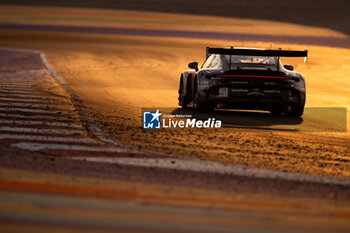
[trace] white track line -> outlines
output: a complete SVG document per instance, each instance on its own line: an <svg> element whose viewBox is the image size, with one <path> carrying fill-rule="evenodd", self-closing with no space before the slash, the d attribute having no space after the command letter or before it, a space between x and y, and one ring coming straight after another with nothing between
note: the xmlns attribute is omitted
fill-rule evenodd
<svg viewBox="0 0 350 233"><path fill-rule="evenodd" d="M56 134L75 135L85 135L87 134L83 131L81 130L77 130L59 129L47 129L35 128L31 128L25 127L27 128L21 127L6 127L0 126L0 132L3 131L11 132L26 133L39 133Z"/></svg>
<svg viewBox="0 0 350 233"><path fill-rule="evenodd" d="M19 88L17 87L22 88L33 88L33 85L29 84L17 84L19 83L15 84L17 83L11 84L5 83L0 81L0 86L6 88L12 88L14 87ZM35 86L37 86L36 84Z"/></svg>
<svg viewBox="0 0 350 233"><path fill-rule="evenodd" d="M48 84L51 85L51 84L56 85L55 83L49 80L47 79L49 78L43 78L39 80L27 81L29 80L23 80L23 78L15 78L7 77L5 78L12 79L15 81L11 81L5 82L1 80L0 79L0 84L1 86L12 87L32 87L40 85L41 87L41 84L48 85ZM48 82L44 84L42 81L46 81ZM25 83L22 82L25 81ZM45 79L47 80L42 80Z"/></svg>
<svg viewBox="0 0 350 233"><path fill-rule="evenodd" d="M10 93L6 94L1 94L0 92L0 97L5 97L5 98L9 97L14 98L14 97L23 98L42 99L54 100L59 99L68 99L67 97L63 96L55 96L39 95L35 95L19 94Z"/></svg>
<svg viewBox="0 0 350 233"><path fill-rule="evenodd" d="M8 120L0 119L0 124L15 124L28 125L32 125L49 126L61 127L76 128L82 128L82 125L69 123L54 122L40 121L35 121L17 120Z"/></svg>
<svg viewBox="0 0 350 233"><path fill-rule="evenodd" d="M40 99L24 99L20 98L4 97L0 97L0 101L9 101L24 102L31 102L38 103L42 103L42 100Z"/></svg>
<svg viewBox="0 0 350 233"><path fill-rule="evenodd" d="M0 94L4 94L2 93L9 94L29 94L38 95L47 94L44 92L40 91L36 92L38 91L21 91L17 90L19 91L11 90L13 91L8 90L4 90L0 88Z"/></svg>
<svg viewBox="0 0 350 233"><path fill-rule="evenodd" d="M49 86L44 87L40 85L36 85L30 88L16 87L4 87L0 85L0 92L16 93L20 93L24 92L27 93L40 94L45 93L50 89L55 88L57 87ZM38 86L41 88L39 89L37 89Z"/></svg>
<svg viewBox="0 0 350 233"><path fill-rule="evenodd" d="M14 90L23 91L27 91L31 90L32 92L37 86L38 88L39 84L30 86L22 86L18 85L14 86L10 85L6 85L0 84L0 89L7 90ZM40 85L40 88L46 90L49 88L57 88L57 86L49 85Z"/></svg>
<svg viewBox="0 0 350 233"><path fill-rule="evenodd" d="M71 118L60 116L56 116L38 115L33 116L29 115L11 114L1 113L0 111L0 118L4 118L8 119L10 117L15 118L26 119L45 120L51 120L62 121L66 121L71 122L76 120Z"/></svg>
<svg viewBox="0 0 350 233"><path fill-rule="evenodd" d="M21 103L42 103L50 105L57 104L66 104L68 105L72 103L57 100L53 100L37 99L30 99L14 98L4 97L0 97L0 101L13 101Z"/></svg>
<svg viewBox="0 0 350 233"><path fill-rule="evenodd" d="M173 155L169 154L151 151L143 150L142 151L134 147L122 144L115 141L105 136L102 131L97 125L94 119L91 115L86 109L79 98L65 81L63 77L58 74L51 66L48 62L44 53L41 52L40 55L43 62L47 69L47 73L54 77L57 82L61 85L70 96L72 101L75 105L80 114L84 117L93 135L105 143L119 147L123 147L132 153L151 153L157 155L165 156L169 157L173 157Z"/></svg>
<svg viewBox="0 0 350 233"><path fill-rule="evenodd" d="M55 114L58 114L59 111L62 114L70 115L75 112L71 111L64 111L56 110L58 111L52 110L44 110L34 109L16 108L4 107L0 107L0 111L4 111L19 112L37 113Z"/></svg>
<svg viewBox="0 0 350 233"><path fill-rule="evenodd" d="M128 152L127 150L119 148L104 147L88 146L69 145L63 144L53 144L33 143L16 143L11 145L14 147L25 149L32 151L37 151L46 149L57 150L67 150L78 151L99 152L112 152L123 153Z"/></svg>
<svg viewBox="0 0 350 233"><path fill-rule="evenodd" d="M23 80L22 76L24 72L27 76L29 72L30 74L31 72L31 79L27 79L25 81L27 82L24 84L30 84L34 83L39 84L41 80L45 79L49 80L50 78L48 75L47 70L19 70L21 71L0 72L1 74L5 74L4 75L3 77L0 77L0 83L3 84L16 85L17 81L23 81ZM41 75L40 78L36 77L33 77L37 75Z"/></svg>
<svg viewBox="0 0 350 233"><path fill-rule="evenodd" d="M127 158L105 157L72 157L72 159L80 160L84 160L92 162L115 163L125 165L130 165L144 167L154 167L161 168L182 170L208 173L229 174L240 176L260 178L279 179L302 182L329 183L333 184L350 185L350 180L346 179L327 177L296 173L256 168L225 164L211 161L183 159L168 159L146 158Z"/></svg>
<svg viewBox="0 0 350 233"><path fill-rule="evenodd" d="M0 83L0 87L6 89L18 88L23 89L21 88L28 90L26 89L30 89L32 90L34 86L28 85L11 85ZM36 84L35 86L37 86Z"/></svg>
<svg viewBox="0 0 350 233"><path fill-rule="evenodd" d="M34 90L32 89L40 85L40 88L45 87L59 87L57 83L47 81L49 82L44 83L40 83L38 82L35 84L34 85L30 84L20 84L16 83L12 84L5 84L1 82L0 83L0 87L6 89L27 89Z"/></svg>
<svg viewBox="0 0 350 233"><path fill-rule="evenodd" d="M124 145L113 140L105 136L102 131L97 125L94 119L86 109L81 102L79 98L65 81L51 66L48 62L44 53L41 52L40 55L42 61L46 67L47 71L47 73L52 75L56 80L65 90L70 96L72 100L76 105L77 109L87 122L88 125L90 129L94 136L98 138L100 140L108 144L120 147L128 147L130 151L135 151L138 149Z"/></svg>
<svg viewBox="0 0 350 233"><path fill-rule="evenodd" d="M2 102L1 104L0 102L0 106L10 107L12 106L17 107L21 107L28 108L26 107L33 108L43 108L47 109L48 107L51 111L53 107L54 108L58 110L72 110L73 108L73 106L69 105L63 105L63 106L59 104L60 105L56 105L36 104L24 103L6 102Z"/></svg>
<svg viewBox="0 0 350 233"><path fill-rule="evenodd" d="M0 90L13 91L30 91L34 92L39 90L35 89L40 85L36 85L29 87L31 86L27 86L23 87L25 86L13 85L14 86L10 85L1 85L0 83ZM41 88L42 88L41 84L40 87Z"/></svg>
<svg viewBox="0 0 350 233"><path fill-rule="evenodd" d="M11 91L32 91L34 90L32 89L36 87L23 87L18 86L14 87L6 86L0 84L0 90Z"/></svg>
<svg viewBox="0 0 350 233"><path fill-rule="evenodd" d="M43 136L27 135L7 134L0 134L0 139L6 139L25 140L39 141L58 142L73 142L89 144L97 144L100 143L95 140L90 138L81 138L61 137Z"/></svg>
<svg viewBox="0 0 350 233"><path fill-rule="evenodd" d="M37 86L41 84L43 79L30 81L24 80L19 78L7 77L6 78L15 80L10 82L5 82L0 80L0 84L1 86L12 87L32 87ZM53 82L49 82L50 84ZM22 82L25 81L25 83Z"/></svg>
<svg viewBox="0 0 350 233"><path fill-rule="evenodd" d="M1 73L5 73L14 74L14 75L20 73L36 72L43 73L47 73L45 69L27 69L23 70L9 71L1 71Z"/></svg>
<svg viewBox="0 0 350 233"><path fill-rule="evenodd" d="M13 88L17 89L20 88L31 88L31 90L36 87L38 86L43 87L57 87L57 84L54 83L49 81L50 80L44 80L48 82L46 83L42 83L43 80L42 79L37 81L31 82L29 82L25 81L25 84L19 84L19 82L23 82L23 79L18 79L17 81L13 82L1 82L0 80L0 87L2 87L6 89L8 88L12 89Z"/></svg>

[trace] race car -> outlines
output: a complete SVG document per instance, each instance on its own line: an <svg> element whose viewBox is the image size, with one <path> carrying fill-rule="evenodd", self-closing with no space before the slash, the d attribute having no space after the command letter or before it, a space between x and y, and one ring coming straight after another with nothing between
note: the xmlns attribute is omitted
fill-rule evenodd
<svg viewBox="0 0 350 233"><path fill-rule="evenodd" d="M207 47L206 52L206 60L199 69L197 62L192 62L187 65L191 70L182 71L178 93L179 106L186 108L192 105L196 111L209 111L217 109L230 109L263 110L270 111L272 114L290 116L302 116L304 110L306 93L305 84L305 80L302 74L294 71L293 65L282 65L280 57L305 57L305 63L307 59L308 51L274 50L267 50L255 48L213 48Z"/></svg>

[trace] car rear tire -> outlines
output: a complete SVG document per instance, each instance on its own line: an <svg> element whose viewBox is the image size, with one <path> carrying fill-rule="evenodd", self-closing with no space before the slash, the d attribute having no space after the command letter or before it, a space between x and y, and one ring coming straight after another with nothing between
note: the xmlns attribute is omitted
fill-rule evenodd
<svg viewBox="0 0 350 233"><path fill-rule="evenodd" d="M188 108L187 105L189 104L190 100L189 95L191 86L190 88L190 82L187 83L187 89L186 94L184 94L183 79L183 77L181 77L180 82L180 86L178 91L179 95L178 100L179 98L179 105L184 109Z"/></svg>
<svg viewBox="0 0 350 233"><path fill-rule="evenodd" d="M204 102L205 103L200 102L199 99L199 93L197 89L198 85L197 84L197 80L195 80L193 91L193 106L194 110L198 111L199 112L206 112L213 111L214 109L213 107Z"/></svg>
<svg viewBox="0 0 350 233"><path fill-rule="evenodd" d="M286 116L298 117L302 116L304 111L304 106L298 105L292 105L291 111L285 115L288 115Z"/></svg>

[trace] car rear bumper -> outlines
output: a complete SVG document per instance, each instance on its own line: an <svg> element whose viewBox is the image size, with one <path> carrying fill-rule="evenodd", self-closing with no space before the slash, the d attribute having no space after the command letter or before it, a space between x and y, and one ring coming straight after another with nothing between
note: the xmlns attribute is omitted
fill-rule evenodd
<svg viewBox="0 0 350 233"><path fill-rule="evenodd" d="M275 106L292 105L299 105L303 106L305 102L305 93L294 89L282 89L280 90L271 91L257 90L251 90L247 92L243 92L235 91L236 92L229 91L226 96L221 96L217 93L213 95L213 92L207 92L203 91L200 95L200 101L210 105L215 108L230 109L240 109L263 110L269 110Z"/></svg>

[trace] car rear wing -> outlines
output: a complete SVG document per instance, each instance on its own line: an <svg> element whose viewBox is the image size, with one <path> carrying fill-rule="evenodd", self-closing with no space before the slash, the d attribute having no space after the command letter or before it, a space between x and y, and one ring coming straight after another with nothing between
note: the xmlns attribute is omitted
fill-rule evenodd
<svg viewBox="0 0 350 233"><path fill-rule="evenodd" d="M256 56L282 57L305 57L304 62L307 62L308 50L301 51L289 50L280 50L282 49L276 50L265 50L251 49L233 48L235 47L227 48L213 48L207 47L206 50L206 56L207 58L212 54L237 55Z"/></svg>

